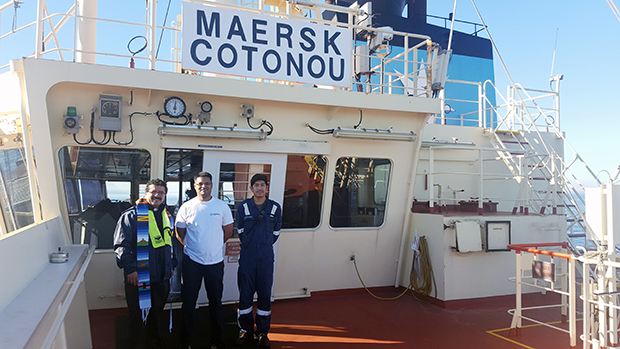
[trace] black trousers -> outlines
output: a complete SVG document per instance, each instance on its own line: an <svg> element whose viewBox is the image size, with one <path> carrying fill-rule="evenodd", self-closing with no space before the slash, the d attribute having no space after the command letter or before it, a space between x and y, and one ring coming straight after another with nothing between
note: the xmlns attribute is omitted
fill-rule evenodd
<svg viewBox="0 0 620 349"><path fill-rule="evenodd" d="M142 311L139 306L138 287L133 285L125 284L125 292L127 304L129 312L129 322L130 344L131 348L158 348L162 346L160 331L162 327L162 315L169 292L169 282L165 281L164 283L151 283L151 308L147 317L146 326L142 320Z"/></svg>
<svg viewBox="0 0 620 349"><path fill-rule="evenodd" d="M204 265L193 261L184 253L182 265L183 282L181 294L183 302L182 311L184 322L182 337L183 341L191 345L195 337L196 325L196 304L203 279L209 303L209 308L211 327L211 343L219 347L222 345L222 334L224 326L222 302L224 266L223 262L211 265Z"/></svg>

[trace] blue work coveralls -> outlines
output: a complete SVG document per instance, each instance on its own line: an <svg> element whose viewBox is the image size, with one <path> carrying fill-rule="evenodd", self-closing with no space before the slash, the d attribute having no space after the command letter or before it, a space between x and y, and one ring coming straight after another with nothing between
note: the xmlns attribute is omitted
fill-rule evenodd
<svg viewBox="0 0 620 349"><path fill-rule="evenodd" d="M282 213L280 205L273 200L267 199L264 203L260 211L252 198L239 203L236 220L241 246L238 273L239 300L238 321L239 327L250 334L254 333L254 319L252 314L254 293L257 292L257 303L256 332L267 334L269 330L271 321L271 291L273 282L274 260L273 244L278 240L282 223Z"/></svg>

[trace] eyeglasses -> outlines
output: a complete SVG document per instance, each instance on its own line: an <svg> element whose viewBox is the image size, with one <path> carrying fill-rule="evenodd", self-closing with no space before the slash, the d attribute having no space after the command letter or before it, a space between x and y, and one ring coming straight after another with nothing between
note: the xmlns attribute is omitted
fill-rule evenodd
<svg viewBox="0 0 620 349"><path fill-rule="evenodd" d="M212 185L212 182L196 182L195 185L198 186L208 186Z"/></svg>
<svg viewBox="0 0 620 349"><path fill-rule="evenodd" d="M164 195L167 193L164 191L160 191L155 190L147 192L151 194L153 194Z"/></svg>

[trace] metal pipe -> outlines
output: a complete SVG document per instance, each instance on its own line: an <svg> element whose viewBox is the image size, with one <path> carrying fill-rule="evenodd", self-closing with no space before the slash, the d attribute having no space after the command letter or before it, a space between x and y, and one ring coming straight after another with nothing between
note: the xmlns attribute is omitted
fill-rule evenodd
<svg viewBox="0 0 620 349"><path fill-rule="evenodd" d="M148 0L149 10L149 24L148 28L149 36L148 34L149 40L149 69L154 70L156 69L156 34L157 28L156 24L157 14L157 5L156 1L152 0Z"/></svg>
<svg viewBox="0 0 620 349"><path fill-rule="evenodd" d="M452 39L453 35L453 32L455 17L457 2L457 0L455 0L452 14L451 25L449 36L448 45L447 50L449 51L451 48Z"/></svg>
<svg viewBox="0 0 620 349"><path fill-rule="evenodd" d="M79 23L77 35L77 45L76 62L91 63L96 63L96 55L91 53L86 53L81 51L87 51L96 52L97 27L97 20L92 18L97 18L97 6L98 0L78 0L78 11L79 15L75 18Z"/></svg>
<svg viewBox="0 0 620 349"><path fill-rule="evenodd" d="M366 14L363 10L359 9L354 9L347 7L341 6L322 3L318 3L309 1L301 0L286 0L294 5L299 5L309 7L316 7L324 9L332 10L336 12L351 13L358 15Z"/></svg>
<svg viewBox="0 0 620 349"><path fill-rule="evenodd" d="M43 46L42 48L43 43L43 39L44 21L43 21L45 6L45 0L38 0L37 7L36 31L35 50L35 58L40 59L42 56Z"/></svg>
<svg viewBox="0 0 620 349"><path fill-rule="evenodd" d="M404 249L406 245L405 242L407 235L407 231L410 221L412 213L411 210L410 205L412 205L415 193L415 180L417 172L417 168L420 162L415 160L419 159L419 152L422 146L418 143L414 149L418 150L412 154L412 162L409 177L409 191L406 204L409 208L405 214L405 216L401 233L401 239L399 249L399 253L397 263L397 269L395 277L395 287L400 287L400 277L403 265L403 261ZM417 142L421 142L421 140L417 140Z"/></svg>

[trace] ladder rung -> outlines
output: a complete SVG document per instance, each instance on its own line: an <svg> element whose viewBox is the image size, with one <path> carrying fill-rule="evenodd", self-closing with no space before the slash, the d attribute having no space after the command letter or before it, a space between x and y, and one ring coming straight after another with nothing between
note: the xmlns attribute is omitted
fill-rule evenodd
<svg viewBox="0 0 620 349"><path fill-rule="evenodd" d="M526 141L521 142L517 141L512 141L506 140L501 142L504 142L502 143L513 144L518 144L529 145L529 142L524 142Z"/></svg>

